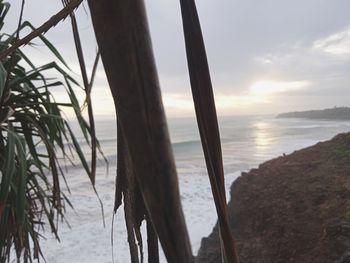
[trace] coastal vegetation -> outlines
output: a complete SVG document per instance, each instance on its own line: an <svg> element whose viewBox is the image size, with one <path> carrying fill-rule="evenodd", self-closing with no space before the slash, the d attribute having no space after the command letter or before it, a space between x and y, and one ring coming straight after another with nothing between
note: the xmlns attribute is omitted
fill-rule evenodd
<svg viewBox="0 0 350 263"><path fill-rule="evenodd" d="M21 22L25 4L23 0L18 30L12 35L4 35L5 40L0 53L0 59L3 65L2 84L4 102L10 102L8 98L36 96L34 101L29 99L18 105L1 105L2 112L8 110L3 122L3 147L5 155L1 159L3 165L1 190L4 194L0 204L4 211L1 215L3 241L1 245L2 261L10 259L13 245L18 262L21 258L26 262L41 256L39 230L44 228L46 218L57 238L57 218L63 216L65 202L69 203L69 199L61 192L59 176L63 175L57 152L70 162L69 151L75 151L94 186L95 178L97 142L94 131L94 122L90 96L92 78L88 80L74 11L83 0L62 1L64 8L36 30L27 22ZM118 167L115 212L122 201L128 204L132 215L127 221L131 257L133 262L143 261L142 245L138 254L135 240L142 244L138 222L145 220L149 223L148 236L149 262L158 262L158 237L168 262L193 262L193 256L181 205L176 172L153 54L144 3L142 0L122 1L92 1L88 1L97 42L115 104L118 118ZM224 262L238 263L239 259L232 235L229 230L220 139L213 93L203 39L194 0L180 0L191 85L202 144L219 221ZM89 124L81 117L80 106L72 88L72 84L79 85L66 71L55 63L37 67L18 49L39 37L63 65L67 66L57 50L42 35L68 16L71 18L74 38L88 104ZM72 106L87 141L91 143L91 169L88 164L71 129L60 113L60 107ZM70 104L60 104L55 102L49 90L50 86L61 86L66 88L71 100ZM42 75L49 69L56 70L64 80L53 82ZM23 38L19 38L19 30L28 25L33 31ZM5 17L10 4L1 1L1 15ZM32 69L28 72L20 63L21 59ZM37 147L42 141L44 152L38 152ZM21 121L15 113L21 112ZM39 93L38 88L43 88L43 94ZM37 81L41 82L40 87L35 86ZM33 254L30 247L33 242ZM19 79L12 82L19 74ZM28 124L27 115L31 118Z"/></svg>
<svg viewBox="0 0 350 263"><path fill-rule="evenodd" d="M40 246L42 236L41 230L49 228L56 238L59 239L58 222L64 219L64 213L67 206L71 206L68 195L69 187L66 183L65 176L65 165L79 163L83 166L91 181L94 182L94 175L72 129L63 113L63 108L71 108L74 112L85 140L90 143L93 136L89 123L83 118L80 103L73 90L79 86L78 82L70 76L68 66L56 48L41 34L39 38L41 42L57 61L39 65L28 56L24 51L17 49L0 62L0 232L0 263L16 258L26 263L43 256ZM3 30L10 4L0 0L0 53L6 51L18 41L20 31L28 29L35 30L30 22L19 19L18 27L16 31L12 33L4 32ZM64 103L56 101L51 91L53 89L65 90L70 100Z"/></svg>

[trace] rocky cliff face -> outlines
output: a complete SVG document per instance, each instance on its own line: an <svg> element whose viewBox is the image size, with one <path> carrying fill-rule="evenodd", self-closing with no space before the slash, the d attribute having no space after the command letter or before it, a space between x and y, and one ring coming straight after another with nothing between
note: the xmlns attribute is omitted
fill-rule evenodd
<svg viewBox="0 0 350 263"><path fill-rule="evenodd" d="M232 231L236 240L242 263L284 263L288 262L307 263L350 263L350 133L338 135L330 141L319 143L314 146L295 152L291 155L279 157L263 164L238 178L231 187L231 199L229 203L230 223ZM203 239L196 261L217 263L221 260L217 225L210 236Z"/></svg>

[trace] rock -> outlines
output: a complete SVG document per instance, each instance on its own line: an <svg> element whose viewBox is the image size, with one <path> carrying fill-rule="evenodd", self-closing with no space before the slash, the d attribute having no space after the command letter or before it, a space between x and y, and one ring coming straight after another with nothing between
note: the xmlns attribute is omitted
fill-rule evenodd
<svg viewBox="0 0 350 263"><path fill-rule="evenodd" d="M338 135L330 141L319 143L314 146L272 160L260 165L258 169L254 169L247 173L243 173L231 186L231 199L228 205L231 229L235 238L242 263L283 263L287 262L306 263L350 263L350 133ZM221 261L221 253L218 236L218 227L216 226L210 236L203 238L196 262L216 263Z"/></svg>
<svg viewBox="0 0 350 263"><path fill-rule="evenodd" d="M350 251L347 252L338 260L333 263L350 263Z"/></svg>

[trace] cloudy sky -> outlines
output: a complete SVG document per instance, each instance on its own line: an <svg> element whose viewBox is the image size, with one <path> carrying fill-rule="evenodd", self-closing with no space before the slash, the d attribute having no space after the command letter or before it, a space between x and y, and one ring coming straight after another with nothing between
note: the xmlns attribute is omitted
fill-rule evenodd
<svg viewBox="0 0 350 263"><path fill-rule="evenodd" d="M218 1L208 0L198 0L197 4L206 45L219 114L224 115L249 114L272 114L285 111L311 109L339 106L350 106L350 0L344 0L222 0ZM146 3L154 48L165 106L169 117L189 116L194 115L188 77L179 5L177 0L146 0ZM48 32L47 36L63 54L78 78L79 69L74 48L69 19ZM60 0L26 0L25 18L38 26L61 8ZM100 67L93 93L96 113L102 116L113 114L113 105L102 67ZM87 61L90 69L95 56L96 45L88 12L87 5L78 9L78 17ZM12 9L7 22L7 29L15 28L21 0L11 0ZM40 46L36 50L26 49L39 64L52 59Z"/></svg>

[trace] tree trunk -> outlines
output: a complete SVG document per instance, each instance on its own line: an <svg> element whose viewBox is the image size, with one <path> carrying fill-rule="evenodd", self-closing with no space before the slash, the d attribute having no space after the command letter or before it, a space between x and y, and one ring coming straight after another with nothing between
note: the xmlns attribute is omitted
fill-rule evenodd
<svg viewBox="0 0 350 263"><path fill-rule="evenodd" d="M144 4L142 0L88 0L98 45L109 83L116 105L118 120L125 138L126 145L130 154L132 164L151 220L158 235L168 262L193 262L193 257L179 197L178 181L161 97L158 78L152 51L149 31L146 17Z"/></svg>

